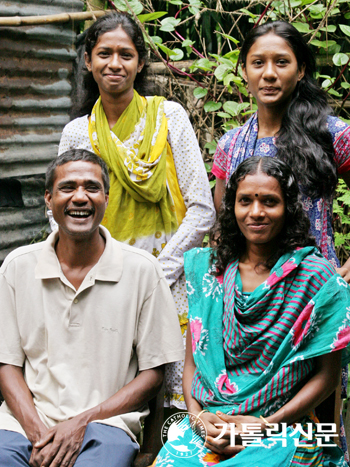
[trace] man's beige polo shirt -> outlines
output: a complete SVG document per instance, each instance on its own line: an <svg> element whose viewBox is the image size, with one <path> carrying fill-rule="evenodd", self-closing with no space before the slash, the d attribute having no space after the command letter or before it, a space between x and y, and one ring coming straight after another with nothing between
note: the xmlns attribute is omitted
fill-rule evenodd
<svg viewBox="0 0 350 467"><path fill-rule="evenodd" d="M45 242L19 248L8 256L0 270L0 362L24 367L25 379L34 398L34 403L43 422L49 427L68 419L104 401L136 377L137 372L182 359L184 355L181 333L172 297L162 271L155 258L146 252L115 241L106 229L101 226L101 233L106 239L105 249L99 261L86 276L77 292L63 274L54 248L58 233L53 232ZM140 421L148 412L145 406L140 411L116 416L100 422L121 428L134 438L140 430ZM0 428L25 433L4 402L0 409Z"/></svg>

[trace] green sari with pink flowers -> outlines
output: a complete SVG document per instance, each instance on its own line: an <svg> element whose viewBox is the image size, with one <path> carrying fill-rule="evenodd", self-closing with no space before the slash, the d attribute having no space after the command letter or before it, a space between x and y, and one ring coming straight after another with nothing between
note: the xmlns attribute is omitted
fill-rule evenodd
<svg viewBox="0 0 350 467"><path fill-rule="evenodd" d="M269 416L291 400L312 376L316 357L338 350L342 351L342 366L350 361L349 345L350 339L350 287L335 271L332 265L313 246L295 250L281 257L266 280L250 294L243 293L238 267L238 259L232 262L221 277L214 277L215 266L210 263L211 250L198 248L185 253L185 268L189 306L189 316L192 338L192 348L196 369L192 383L192 396L206 409L214 413L218 410L227 414L238 415ZM156 466L161 467L166 465L207 466L219 463L225 466L279 467L284 465L301 466L347 466L342 453L334 443L328 443L325 447L318 446L315 421L305 416L300 422L307 432L307 423L312 425L312 439L296 431L294 426L287 427L286 447L272 437L263 438L259 446L250 446L233 458L225 459L205 449L202 441L197 439L198 451L195 456L170 463L175 455L167 450L168 442L158 456ZM188 443L194 443L193 439L188 439Z"/></svg>

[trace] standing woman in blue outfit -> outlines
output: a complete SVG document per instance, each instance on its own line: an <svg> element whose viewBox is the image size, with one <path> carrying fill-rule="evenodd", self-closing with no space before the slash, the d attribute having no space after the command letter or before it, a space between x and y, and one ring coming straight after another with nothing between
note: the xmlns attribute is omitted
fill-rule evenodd
<svg viewBox="0 0 350 467"><path fill-rule="evenodd" d="M240 56L244 77L251 93L257 101L258 110L247 122L244 126L231 130L220 139L214 158L213 173L217 178L215 194L215 206L219 209L225 185L240 162L253 155L277 157L290 165L296 174L303 193L303 205L310 218L311 230L323 254L335 267L339 269L339 262L335 253L332 228L332 198L340 175L350 187L350 127L339 119L331 115L326 95L318 86L314 80L315 62L313 55L300 33L291 24L279 21L267 23L251 31L242 45ZM350 260L338 271L349 283L350 279Z"/></svg>
<svg viewBox="0 0 350 467"><path fill-rule="evenodd" d="M258 110L243 126L229 131L220 140L214 157L213 172L217 179L214 202L217 210L219 210L226 184L237 167L242 161L252 156L264 156L277 157L290 165L296 174L302 193L303 206L309 217L311 225L311 232L325 257L337 268L337 272L350 283L350 258L341 268L335 252L332 224L332 202L339 175L350 187L350 127L339 119L332 116L325 92L321 90L313 78L315 70L315 58L300 33L289 23L278 21L266 23L254 29L247 35L240 52L243 75L248 85L249 90L257 102Z"/></svg>

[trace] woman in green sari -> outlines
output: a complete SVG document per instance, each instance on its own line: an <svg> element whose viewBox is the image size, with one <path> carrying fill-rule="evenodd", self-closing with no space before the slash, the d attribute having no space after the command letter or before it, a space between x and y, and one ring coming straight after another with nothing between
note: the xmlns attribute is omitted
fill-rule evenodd
<svg viewBox="0 0 350 467"><path fill-rule="evenodd" d="M158 96L144 97L142 90L146 84L147 52L141 29L127 13L113 12L98 19L86 32L84 89L82 102L75 104L75 119L64 128L59 148L59 154L74 148L86 149L95 152L107 163L111 182L109 204L102 223L117 240L147 251L158 258L174 298L184 339L187 323L187 302L185 282L183 271L183 253L191 248L201 245L204 236L214 222L215 214L208 179L196 137L186 113L182 106ZM181 382L183 364L179 362L166 367L166 405L185 408Z"/></svg>
<svg viewBox="0 0 350 467"><path fill-rule="evenodd" d="M185 398L192 422L187 417L169 430L168 440L157 457L155 467L182 466L262 467L303 466L343 467L347 465L340 449L324 437L323 431L330 428L329 424L318 424L313 410L333 392L340 380L341 365L349 362L350 322L350 287L320 253L309 233L309 222L300 202L298 185L290 167L275 158L254 156L241 163L233 175L227 188L217 230L213 233L214 249L194 249L185 254L185 269L188 293L190 330L188 334L183 384ZM203 427L202 438L191 428L190 424ZM256 440L255 445L245 445L248 440Z"/></svg>

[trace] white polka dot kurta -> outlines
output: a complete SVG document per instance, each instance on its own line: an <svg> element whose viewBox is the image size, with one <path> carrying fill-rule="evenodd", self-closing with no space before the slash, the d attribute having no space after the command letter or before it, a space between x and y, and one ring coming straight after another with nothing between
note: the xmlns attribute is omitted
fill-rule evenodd
<svg viewBox="0 0 350 467"><path fill-rule="evenodd" d="M193 129L186 113L182 106L172 101L164 101L164 111L168 121L168 141L171 147L179 185L187 211L182 223L177 231L167 242L163 249L148 252L155 254L162 267L173 296L178 314L184 341L186 336L188 307L185 280L183 269L183 253L195 247L201 246L203 238L215 221L215 214L212 197L206 172L200 150ZM73 148L86 149L93 152L88 133L88 115L75 119L64 128L59 147L59 154ZM182 409L186 408L182 392L183 361L167 365L165 383L165 405ZM142 239L135 239L133 246L148 250L147 243Z"/></svg>

